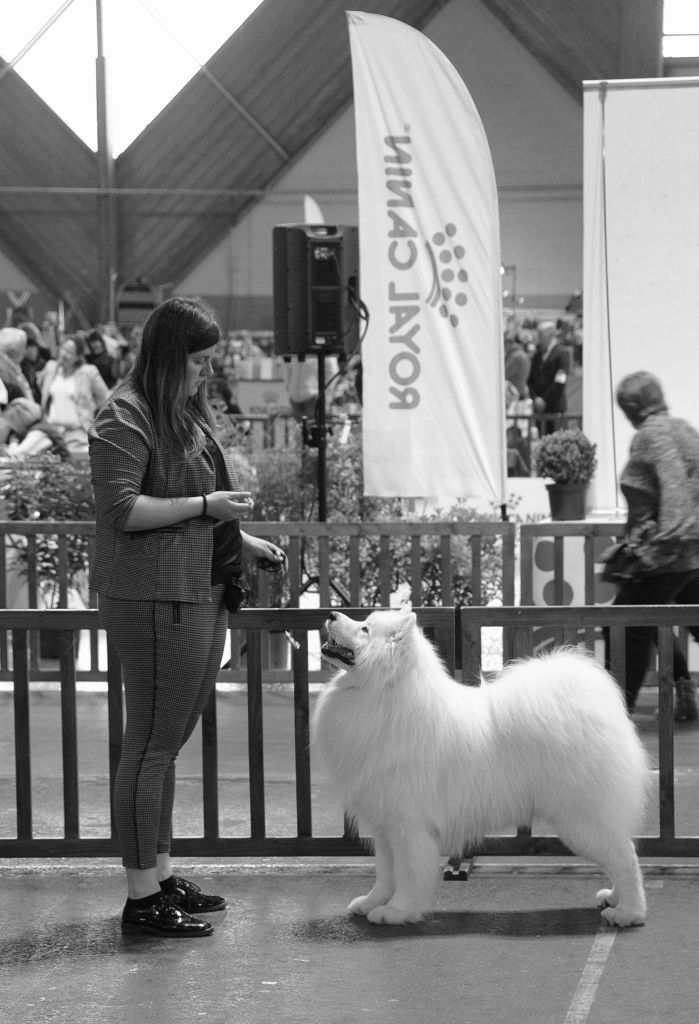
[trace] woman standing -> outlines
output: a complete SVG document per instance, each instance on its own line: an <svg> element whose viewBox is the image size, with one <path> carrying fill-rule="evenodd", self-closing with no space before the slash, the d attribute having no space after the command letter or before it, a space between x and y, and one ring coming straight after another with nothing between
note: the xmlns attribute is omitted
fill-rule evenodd
<svg viewBox="0 0 699 1024"><path fill-rule="evenodd" d="M88 431L94 420L97 411L108 395L109 391L97 368L85 362L85 345L81 336L66 336L60 346L57 360L49 360L40 375L41 393L41 406L49 423L59 428L72 458L86 458L88 454Z"/></svg>
<svg viewBox="0 0 699 1024"><path fill-rule="evenodd" d="M615 605L646 605L695 602L699 596L699 433L685 420L669 416L660 382L651 373L640 371L623 378L617 389L617 403L636 431L631 443L628 461L620 477L620 485L628 505L628 515L624 539L636 562L633 578L622 583L614 601ZM629 711L633 709L649 665L657 629L631 626L626 632L626 698ZM674 654L674 671L676 694L675 719L680 720L697 720L696 691L684 655L676 643ZM695 640L699 640L699 624L689 630Z"/></svg>
<svg viewBox="0 0 699 1024"><path fill-rule="evenodd" d="M223 910L225 898L204 894L195 884L174 874L169 856L177 754L192 733L214 687L222 658L229 612L223 602L224 582L240 573L243 559L265 559L284 571L287 561L281 548L239 530L239 518L252 510L249 492L238 492L215 434L205 389L220 331L211 314L196 301L172 297L156 308L145 323L140 350L128 378L111 394L90 432L90 455L96 506L96 548L90 585L99 593L100 619L121 659L126 701L127 721L114 792L114 811L129 893L122 915L122 931L176 937L210 935L213 927L191 914Z"/></svg>

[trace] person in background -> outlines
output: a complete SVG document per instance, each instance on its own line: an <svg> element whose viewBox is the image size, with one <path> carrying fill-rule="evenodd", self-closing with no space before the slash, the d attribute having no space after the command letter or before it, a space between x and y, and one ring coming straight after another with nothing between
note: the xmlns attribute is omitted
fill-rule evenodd
<svg viewBox="0 0 699 1024"><path fill-rule="evenodd" d="M217 352L211 361L212 373L207 382L207 390L208 398L213 406L230 415L242 415L242 410L235 397L232 384L224 369L223 361Z"/></svg>
<svg viewBox="0 0 699 1024"><path fill-rule="evenodd" d="M542 321L537 327L536 350L532 358L528 384L534 403L534 412L550 414L555 413L565 413L567 409L566 396L566 384L568 372L568 356L563 346L559 343L556 326L552 321ZM552 433L557 427L553 420L541 421L540 433Z"/></svg>
<svg viewBox="0 0 699 1024"><path fill-rule="evenodd" d="M226 898L204 893L195 883L176 874L170 858L176 757L195 727L215 685L227 637L228 608L223 599L227 581L238 579L244 560L253 560L269 571L286 571L286 555L275 544L242 531L239 520L253 510L250 492L240 492L231 465L216 438L206 387L220 330L212 314L196 300L172 297L155 308L144 325L141 345L130 376L111 393L90 432L90 459L96 511L96 541L90 587L98 593L100 620L120 656L127 714L122 749L115 783L113 808L128 888L121 924L124 933L174 937L198 937L213 934L212 924L195 915L224 910Z"/></svg>
<svg viewBox="0 0 699 1024"><path fill-rule="evenodd" d="M72 458L76 459L88 457L88 431L94 420L97 411L106 399L109 390L97 368L85 362L85 342L80 335L68 336L60 344L57 360L49 360L40 376L41 396L41 407L49 423L59 429Z"/></svg>
<svg viewBox="0 0 699 1024"><path fill-rule="evenodd" d="M34 341L39 348L43 348L43 341L41 332L35 323L27 320L14 325L25 333L28 345Z"/></svg>
<svg viewBox="0 0 699 1024"><path fill-rule="evenodd" d="M21 329L14 327L0 328L0 377L5 387L7 394L6 403L18 397L33 398L32 389L21 368L21 362L25 355L27 344L27 336Z"/></svg>
<svg viewBox="0 0 699 1024"><path fill-rule="evenodd" d="M57 311L48 310L40 328L44 347L50 352L50 358L55 358L58 351L59 344L64 332L61 320Z"/></svg>
<svg viewBox="0 0 699 1024"><path fill-rule="evenodd" d="M128 340L124 337L115 321L109 321L97 325L96 327L103 339L107 353L112 359L116 359L120 357L122 353L122 349L127 349L129 346Z"/></svg>
<svg viewBox="0 0 699 1024"><path fill-rule="evenodd" d="M583 350L581 344L575 343L571 348L572 356L566 384L566 401L568 414L579 417L579 422L582 423L583 397Z"/></svg>
<svg viewBox="0 0 699 1024"><path fill-rule="evenodd" d="M115 370L115 360L109 353L106 347L105 341L99 329L94 329L87 333L85 360L97 368L108 389L112 389L117 382L117 376Z"/></svg>
<svg viewBox="0 0 699 1024"><path fill-rule="evenodd" d="M26 305L20 304L12 308L10 320L10 326L15 327L21 327L22 323L31 322L32 318L32 314L30 310Z"/></svg>
<svg viewBox="0 0 699 1024"><path fill-rule="evenodd" d="M130 331L128 339L119 334L118 343L119 347L119 351L114 363L114 372L118 381L125 380L135 363L141 339L142 327L135 327Z"/></svg>
<svg viewBox="0 0 699 1024"><path fill-rule="evenodd" d="M617 403L636 431L631 442L628 461L621 474L620 485L628 506L625 540L638 559L639 567L636 577L620 585L614 605L656 605L699 602L699 433L686 421L669 415L661 385L655 375L639 370L623 378L616 389ZM626 631L626 698L628 709L632 711L650 663L652 648L657 641L657 630L645 627L628 627ZM675 643L674 670L676 695L675 716L677 720L697 720L696 689L680 646ZM698 624L689 631L699 642Z"/></svg>
<svg viewBox="0 0 699 1024"><path fill-rule="evenodd" d="M42 414L40 404L23 397L12 400L0 414L0 455L4 458L19 459L45 453L55 454L66 461L70 457L62 437L61 432L51 425Z"/></svg>
<svg viewBox="0 0 699 1024"><path fill-rule="evenodd" d="M32 396L37 403L41 403L41 390L38 377L50 358L50 351L44 347L41 333L34 325L24 324L22 328L27 336L27 341L25 354L20 363L20 367L31 388ZM30 331L29 327L34 327L34 331Z"/></svg>
<svg viewBox="0 0 699 1024"><path fill-rule="evenodd" d="M528 383L531 367L531 360L520 341L515 327L509 327L505 332L504 338L505 360L504 366L505 380L513 385L517 393L515 401L525 400L530 397Z"/></svg>

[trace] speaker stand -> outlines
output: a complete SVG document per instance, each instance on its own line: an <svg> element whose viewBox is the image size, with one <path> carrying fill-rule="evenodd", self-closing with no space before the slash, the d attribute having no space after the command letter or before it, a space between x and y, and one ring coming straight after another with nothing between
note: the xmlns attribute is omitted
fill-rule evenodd
<svg viewBox="0 0 699 1024"><path fill-rule="evenodd" d="M318 522L327 522L327 452L326 383L325 363L326 353L317 351L318 371L318 397L316 405L315 423L310 427L305 416L302 420L302 430L303 442L309 447L318 448L317 470L318 512ZM349 597L331 578L328 585L346 606L350 605ZM319 583L319 576L309 574L299 593L303 593Z"/></svg>

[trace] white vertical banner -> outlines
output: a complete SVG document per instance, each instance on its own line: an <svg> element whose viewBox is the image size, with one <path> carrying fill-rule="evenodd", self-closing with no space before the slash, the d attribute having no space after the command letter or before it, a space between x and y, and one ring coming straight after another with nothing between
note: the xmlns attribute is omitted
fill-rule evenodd
<svg viewBox="0 0 699 1024"><path fill-rule="evenodd" d="M699 131L699 78L668 78L584 83L584 289L583 428L598 447L598 469L591 485L592 510L607 514L626 507L618 488L618 477L628 457L633 430L614 400L616 388L623 376L642 369L659 377L671 414L685 418L699 428L696 381L699 370L696 339L697 287L699 280Z"/></svg>
<svg viewBox="0 0 699 1024"><path fill-rule="evenodd" d="M358 166L361 295L371 317L363 345L363 426L365 493L376 496L476 498L504 504L506 489L503 350L498 202L492 162L482 123L468 90L450 62L425 35L391 18L347 11L352 59Z"/></svg>

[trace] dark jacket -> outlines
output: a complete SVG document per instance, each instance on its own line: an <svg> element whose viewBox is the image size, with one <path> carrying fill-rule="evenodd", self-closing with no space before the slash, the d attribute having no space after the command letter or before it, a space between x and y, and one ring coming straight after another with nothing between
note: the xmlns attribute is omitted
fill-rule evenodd
<svg viewBox="0 0 699 1024"><path fill-rule="evenodd" d="M560 382L556 380L557 375L567 375L569 362L567 352L558 342L550 351L546 358L541 350L537 349L532 358L528 384L531 395L543 399L546 413L552 413L565 412L567 408L565 379Z"/></svg>
<svg viewBox="0 0 699 1024"><path fill-rule="evenodd" d="M685 420L671 417L665 412L657 412L648 416L638 428L631 443L628 461L620 477L620 484L628 506L626 536L641 558L647 574L691 571L699 568L699 433Z"/></svg>
<svg viewBox="0 0 699 1024"><path fill-rule="evenodd" d="M188 456L157 433L150 409L144 398L128 383L119 387L106 401L89 433L89 446L96 511L96 546L91 568L90 588L114 598L137 600L167 600L200 603L211 601L211 572L214 520L201 516L158 529L143 531L125 531L124 527L139 494L162 498L200 495L217 489L213 457L206 451ZM227 489L235 489L237 481L218 442L214 439L223 456L227 475Z"/></svg>

